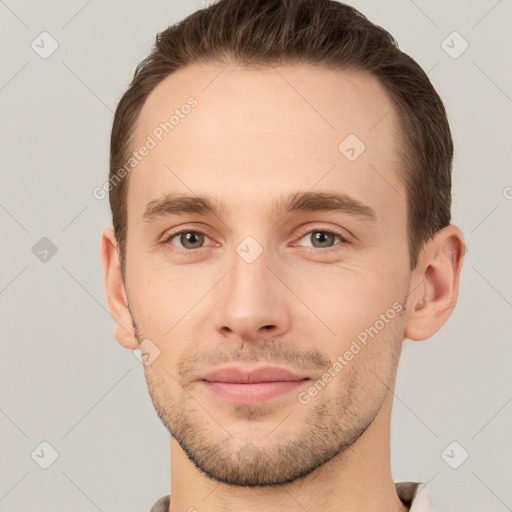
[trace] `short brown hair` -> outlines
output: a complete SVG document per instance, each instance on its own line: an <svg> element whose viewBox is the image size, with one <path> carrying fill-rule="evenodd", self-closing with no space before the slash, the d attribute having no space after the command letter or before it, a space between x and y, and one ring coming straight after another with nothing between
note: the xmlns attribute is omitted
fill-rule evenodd
<svg viewBox="0 0 512 512"><path fill-rule="evenodd" d="M422 68L410 57L401 51L393 37L385 30L371 22L354 8L333 0L220 0L208 7L197 11L158 34L150 55L139 63L129 87L122 97L116 109L111 136L110 183L129 158L135 124L145 101L157 85L173 72L191 63L234 63L250 66L281 64L316 64L332 69L347 69L367 71L376 77L387 91L398 115L403 141L401 155L403 162L402 178L407 194L407 234L411 271L416 267L419 254L425 243L451 221L451 173L453 146L449 125L443 103ZM109 189L114 231L119 245L119 255L124 278L127 234L127 193L128 175Z"/></svg>

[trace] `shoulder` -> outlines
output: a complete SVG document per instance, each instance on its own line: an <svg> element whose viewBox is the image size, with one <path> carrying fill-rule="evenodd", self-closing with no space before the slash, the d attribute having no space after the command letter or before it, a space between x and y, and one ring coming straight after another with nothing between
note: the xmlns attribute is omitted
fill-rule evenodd
<svg viewBox="0 0 512 512"><path fill-rule="evenodd" d="M154 504L150 510L150 512L168 512L170 504L170 495L167 495L162 497Z"/></svg>
<svg viewBox="0 0 512 512"><path fill-rule="evenodd" d="M424 483L410 482L397 482L395 485L398 496L405 505L410 507L410 512L437 512L432 502L426 486Z"/></svg>

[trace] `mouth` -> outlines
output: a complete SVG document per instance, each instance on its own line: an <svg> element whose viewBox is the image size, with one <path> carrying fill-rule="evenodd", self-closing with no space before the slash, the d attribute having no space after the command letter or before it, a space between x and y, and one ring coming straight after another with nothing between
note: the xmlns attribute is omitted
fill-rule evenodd
<svg viewBox="0 0 512 512"><path fill-rule="evenodd" d="M304 385L310 378L296 374L284 368L265 366L250 371L239 367L225 367L210 372L198 380L211 393L223 399L234 403L245 404L263 403L277 397L291 392Z"/></svg>

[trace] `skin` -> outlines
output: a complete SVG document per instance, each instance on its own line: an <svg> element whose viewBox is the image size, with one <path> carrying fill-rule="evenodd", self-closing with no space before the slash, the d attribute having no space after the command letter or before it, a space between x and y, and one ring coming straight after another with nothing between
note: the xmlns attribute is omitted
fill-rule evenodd
<svg viewBox="0 0 512 512"><path fill-rule="evenodd" d="M395 377L404 338L421 341L435 334L449 318L456 304L464 252L463 234L454 224L443 229L424 247L414 272L409 267L406 227L405 189L400 177L400 138L397 121L388 96L377 80L367 73L301 65L260 68L195 64L171 74L150 94L137 123L133 147L141 146L153 129L193 95L199 103L129 174L126 284L122 280L113 228L104 229L101 246L107 298L116 325L115 336L122 346L133 350L146 338L161 352L144 370L151 398L171 437L171 512L195 509L204 512L231 510L288 511L407 511L397 496L390 468L390 419ZM214 394L195 379L229 360L248 370L271 363L309 378L301 388L256 405L232 404ZM300 191L344 193L374 209L374 222L343 211L273 212L274 200ZM170 192L208 196L226 205L226 212L170 214L147 222L142 218L148 203ZM298 400L299 391L307 391L367 327L372 326L395 304L402 308L306 405ZM348 134L356 134L367 148L355 161L349 161L337 148ZM249 235L258 243L263 252L251 263L246 262L235 249ZM165 239L182 229L207 235L191 245L180 235ZM332 229L347 240L327 235L321 230ZM424 307L414 309L423 298Z"/></svg>

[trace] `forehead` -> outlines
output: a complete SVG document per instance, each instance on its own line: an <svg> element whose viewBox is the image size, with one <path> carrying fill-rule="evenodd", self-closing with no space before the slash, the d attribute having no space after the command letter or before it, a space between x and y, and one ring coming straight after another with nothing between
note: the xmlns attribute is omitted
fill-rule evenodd
<svg viewBox="0 0 512 512"><path fill-rule="evenodd" d="M255 200L264 210L265 198L271 200L287 192L314 188L349 192L378 211L392 207L389 201L401 188L398 125L389 96L376 78L365 72L349 70L332 70L319 66L294 65L256 68L215 64L194 64L174 72L156 87L143 106L134 131L133 145L135 150L143 146L152 146L131 170L127 204L139 218L148 203L168 192L197 193L219 196L237 209Z"/></svg>

